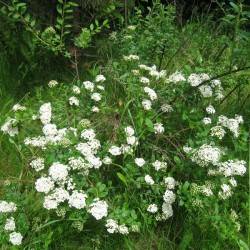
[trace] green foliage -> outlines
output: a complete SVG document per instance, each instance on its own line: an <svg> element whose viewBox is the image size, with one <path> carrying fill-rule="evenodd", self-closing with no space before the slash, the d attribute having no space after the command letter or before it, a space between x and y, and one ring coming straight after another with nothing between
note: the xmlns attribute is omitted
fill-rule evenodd
<svg viewBox="0 0 250 250"><path fill-rule="evenodd" d="M109 28L108 20L104 20L102 24L100 26L98 20L97 21L96 19L94 24L92 23L89 28L82 28L81 33L75 38L74 42L75 46L76 46L83 49L87 48L90 44L93 36L101 32L102 28Z"/></svg>
<svg viewBox="0 0 250 250"><path fill-rule="evenodd" d="M5 39L0 39L2 48L7 48L5 40L15 49L12 53L21 59L25 58L28 63L22 65L17 69L11 65L11 57L3 50L0 57L1 111L0 125L9 117L16 118L19 131L18 137L10 138L0 132L0 191L1 199L14 201L18 206L18 212L13 214L18 230L25 236L21 249L149 249L248 249L248 217L249 211L248 182L249 174L236 177L238 186L233 189L233 196L225 200L219 199L217 195L221 184L227 182L228 178L221 176L207 176L207 167L201 167L190 160L190 156L184 152L182 147L188 144L192 149L210 141L226 149L222 160L233 159L248 160L248 132L250 112L248 54L249 35L244 27L247 16L244 5L231 3L222 20L217 22L208 17L204 20L188 22L184 27L178 27L175 22L175 8L171 6L165 7L157 2L149 11L148 15L144 17L140 9L135 9L135 15L126 20L132 24L121 30L116 30L108 38L97 35L108 26L108 17L84 26L79 34L73 34L73 9L77 7L67 1L57 1L55 24L44 27L35 19L34 28L29 24L27 30L15 33L15 39L10 39L10 32L0 29ZM23 143L25 137L40 136L42 129L40 121L30 119L38 113L39 107L45 102L52 102L53 121L58 128L73 127L80 132L88 127L82 120L88 117L92 128L96 131L103 148L98 156L103 159L111 145L117 145L125 142L124 127L131 124L140 142L139 146L134 148L133 153L114 157L112 164L103 165L100 169L90 169L90 175L72 175L77 188L85 190L88 195L87 207L95 197L108 201L109 207L108 218L116 219L120 223L140 231L128 235L108 234L105 228L105 219L97 221L84 209L79 210L70 208L64 203L57 211L48 211L43 208L44 195L36 192L34 182L41 176L29 166L30 161L39 156L44 156L46 164L43 174L47 173L49 166L56 161L67 163L68 158L79 154L74 147L80 140L72 133L67 134L66 142L70 141L71 145L50 145L44 150L26 147ZM186 78L193 73L207 73L212 77L219 78L224 91L224 99L218 100L202 98L198 87L192 88L187 81L173 83L166 78L178 69ZM216 113L210 116L214 123L220 114L233 118L234 114L243 114L244 121L238 138L233 137L228 130L226 136L222 140L211 136L210 129L215 124L206 126L201 122L204 116L208 116L204 110L210 103L216 107ZM165 221L156 222L155 216L146 211L148 204L157 203L160 208L165 187L161 186L162 177L173 176L179 182L175 191L177 199L173 206L174 216ZM74 67L85 72L75 76L68 64L61 63L62 57L54 57L54 53L69 56L67 51L72 42L80 49L90 48L96 34L99 56L93 67L86 72L81 61L75 61ZM16 81L22 82L27 80L47 84L50 79L57 79L59 83L55 88L37 87L22 100L17 100L28 109L14 113L11 109L15 96L11 92ZM21 18L28 15L27 5L13 0L15 8L10 11L5 8L0 26L7 24L13 31L24 24ZM101 72L108 79L100 85L105 87L105 91L98 90L102 95L101 103L95 103L87 90L83 88L82 81L93 80ZM157 92L158 98L151 111L142 110L141 98L147 98L143 90L144 85L139 78L143 76L150 79L150 86ZM87 5L96 8L106 6L100 14L109 15L120 4L111 1L107 4L99 1L82 1L78 6ZM156 65L156 69L166 70L165 78L155 78L147 72L138 68L138 64ZM0 244L3 249L11 249L8 237L2 226L7 219L6 215L0 214ZM169 165L166 171L153 171L150 163L160 158ZM199 191L202 186L212 183L215 195L207 197ZM149 188L145 183L144 174L153 175L156 184ZM44 59L46 67L31 75L28 64L36 68ZM163 123L165 128L164 134L155 134L154 123ZM144 157L147 163L142 167L135 166L134 157ZM167 103L173 107L173 112L161 113L161 105ZM69 105L69 99L72 95L79 99L79 107ZM140 61L126 61L122 56L139 55ZM52 52L53 56L48 59L48 54L37 53L40 49ZM91 110L94 104L99 106L100 112L95 114ZM72 89L73 85L79 86L81 93L77 95ZM123 14L118 12L119 25L124 22ZM31 15L25 22L33 22ZM105 58L103 65L98 63ZM233 29L238 25L237 32Z"/></svg>

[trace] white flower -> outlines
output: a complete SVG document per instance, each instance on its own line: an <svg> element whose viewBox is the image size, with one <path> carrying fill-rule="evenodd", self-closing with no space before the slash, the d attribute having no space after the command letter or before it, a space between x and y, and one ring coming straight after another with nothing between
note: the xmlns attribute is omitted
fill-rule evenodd
<svg viewBox="0 0 250 250"><path fill-rule="evenodd" d="M162 123L156 123L155 122L154 127L155 134L160 134L164 133L164 129L165 130Z"/></svg>
<svg viewBox="0 0 250 250"><path fill-rule="evenodd" d="M222 152L221 151L218 147L214 147L210 145L206 144L203 144L200 148L195 151L191 158L192 161L203 167L209 165L209 164L216 165L219 161L221 157Z"/></svg>
<svg viewBox="0 0 250 250"><path fill-rule="evenodd" d="M47 141L45 137L41 136L37 137L29 138L30 137L25 138L24 143L26 145L30 145L34 147L39 147L43 149L44 149L47 143Z"/></svg>
<svg viewBox="0 0 250 250"><path fill-rule="evenodd" d="M5 224L4 229L6 231L14 231L16 227L15 225L15 221L13 217L11 217L7 219Z"/></svg>
<svg viewBox="0 0 250 250"><path fill-rule="evenodd" d="M229 183L234 187L238 186L237 185L237 182L233 177L229 179Z"/></svg>
<svg viewBox="0 0 250 250"><path fill-rule="evenodd" d="M140 75L140 71L136 69L135 69L133 70L132 71L133 75L137 76Z"/></svg>
<svg viewBox="0 0 250 250"><path fill-rule="evenodd" d="M168 79L169 82L172 82L177 83L183 81L185 81L186 80L182 73L177 71L176 72L170 75Z"/></svg>
<svg viewBox="0 0 250 250"><path fill-rule="evenodd" d="M89 212L97 219L95 220L99 220L102 219L102 218L107 216L108 212L108 205L106 201L102 201L98 199L96 199L90 206Z"/></svg>
<svg viewBox="0 0 250 250"><path fill-rule="evenodd" d="M155 91L152 89L148 87L144 87L144 92L148 94L148 95L152 101L157 99L157 95Z"/></svg>
<svg viewBox="0 0 250 250"><path fill-rule="evenodd" d="M54 183L50 177L40 177L40 178L36 180L35 185L36 190L39 192L47 193L53 189L54 187Z"/></svg>
<svg viewBox="0 0 250 250"><path fill-rule="evenodd" d="M133 31L137 28L136 27L135 25L130 25L126 27L128 28L126 29Z"/></svg>
<svg viewBox="0 0 250 250"><path fill-rule="evenodd" d="M95 113L99 113L100 109L98 107L94 106L93 106L91 110L91 111Z"/></svg>
<svg viewBox="0 0 250 250"><path fill-rule="evenodd" d="M167 167L167 163L166 162L162 162L158 160L157 160L153 163L152 164L156 171L158 171L162 169L166 169Z"/></svg>
<svg viewBox="0 0 250 250"><path fill-rule="evenodd" d="M109 157L107 156L103 158L102 162L107 165L111 164L112 163L112 159Z"/></svg>
<svg viewBox="0 0 250 250"><path fill-rule="evenodd" d="M53 193L48 196L52 198L50 199L54 199L58 204L64 202L64 201L69 199L69 195L68 191L61 187L57 187L59 188L54 189Z"/></svg>
<svg viewBox="0 0 250 250"><path fill-rule="evenodd" d="M121 147L121 152L124 154L132 154L133 153L133 149L130 145L122 144ZM127 139L130 138L129 136Z"/></svg>
<svg viewBox="0 0 250 250"><path fill-rule="evenodd" d="M165 186L166 184L167 189L174 189L176 184L176 182L174 178L172 177L165 177L164 180Z"/></svg>
<svg viewBox="0 0 250 250"><path fill-rule="evenodd" d="M129 232L128 227L123 224L119 226L118 229L119 233L123 235L125 235L129 234Z"/></svg>
<svg viewBox="0 0 250 250"><path fill-rule="evenodd" d="M39 110L40 117L39 117L41 121L44 125L50 123L52 114L52 110L51 103L46 103L42 105L41 106Z"/></svg>
<svg viewBox="0 0 250 250"><path fill-rule="evenodd" d="M81 192L74 190L72 194L69 198L69 201L68 202L70 207L75 207L73 208L81 209L85 207L86 205L86 201L87 195L83 192L81 190Z"/></svg>
<svg viewBox="0 0 250 250"><path fill-rule="evenodd" d="M212 97L213 93L212 88L208 85L203 85L199 87L200 92L204 98L207 98Z"/></svg>
<svg viewBox="0 0 250 250"><path fill-rule="evenodd" d="M94 139L96 135L93 129L86 129L82 131L81 134L81 138L85 139L86 140L92 140Z"/></svg>
<svg viewBox="0 0 250 250"><path fill-rule="evenodd" d="M83 85L85 89L91 91L89 92L93 92L94 88L94 86L95 86L93 82L88 81L84 81L83 84Z"/></svg>
<svg viewBox="0 0 250 250"><path fill-rule="evenodd" d="M208 105L210 106L206 107L206 112L209 114L214 114L215 112L215 110L213 106L212 105Z"/></svg>
<svg viewBox="0 0 250 250"><path fill-rule="evenodd" d="M144 166L145 164L145 160L142 158L135 158L135 164L140 167Z"/></svg>
<svg viewBox="0 0 250 250"><path fill-rule="evenodd" d="M145 99L142 101L142 105L144 109L145 110L151 110L152 106L152 104L150 100Z"/></svg>
<svg viewBox="0 0 250 250"><path fill-rule="evenodd" d="M243 120L241 116L235 115L235 119L231 118L230 119L225 116L219 116L218 120L218 124L223 126L227 128L233 133L234 137L238 137L239 135L239 126L242 122L243 124Z"/></svg>
<svg viewBox="0 0 250 250"><path fill-rule="evenodd" d="M12 108L12 109L14 112L21 111L25 111L26 109L26 107L19 104L15 104Z"/></svg>
<svg viewBox="0 0 250 250"><path fill-rule="evenodd" d="M183 146L183 151L188 154L192 152L193 149L190 147L186 145L187 146Z"/></svg>
<svg viewBox="0 0 250 250"><path fill-rule="evenodd" d="M192 73L194 74L192 74L188 77L188 81L190 84L190 85L194 87L199 85L204 81L208 81L210 79L209 75L205 74L206 73L198 74Z"/></svg>
<svg viewBox="0 0 250 250"><path fill-rule="evenodd" d="M222 190L221 191L220 190L218 194L220 198L225 200L226 199L232 195L231 187L230 186L226 184L222 184L221 187Z"/></svg>
<svg viewBox="0 0 250 250"><path fill-rule="evenodd" d="M73 93L76 94L80 94L81 92L80 88L78 86L74 85L72 88Z"/></svg>
<svg viewBox="0 0 250 250"><path fill-rule="evenodd" d="M144 178L146 183L150 185L153 185L155 183L153 179L150 175L146 175L145 178Z"/></svg>
<svg viewBox="0 0 250 250"><path fill-rule="evenodd" d="M86 157L93 154L93 152L91 146L87 143L80 143L76 145L76 149L80 152L82 152L80 153Z"/></svg>
<svg viewBox="0 0 250 250"><path fill-rule="evenodd" d="M211 124L212 120L211 122L211 118L207 117L204 117L202 121L205 125Z"/></svg>
<svg viewBox="0 0 250 250"><path fill-rule="evenodd" d="M16 204L13 202L9 202L1 200L0 201L0 213L8 213L15 212L17 209Z"/></svg>
<svg viewBox="0 0 250 250"><path fill-rule="evenodd" d="M66 169L68 169L67 165L62 164L58 162L54 162L56 163L53 163L49 169L49 174L55 182L56 181L61 181L66 179L68 175L68 170Z"/></svg>
<svg viewBox="0 0 250 250"><path fill-rule="evenodd" d="M149 84L150 82L150 80L146 77L140 77L140 82L144 84Z"/></svg>
<svg viewBox="0 0 250 250"><path fill-rule="evenodd" d="M92 166L96 169L100 168L100 167L102 164L102 162L99 157L96 157L92 155L87 157L86 158L86 159L91 165Z"/></svg>
<svg viewBox="0 0 250 250"><path fill-rule="evenodd" d="M133 136L134 134L134 129L130 126L129 126L125 128L125 132L127 136Z"/></svg>
<svg viewBox="0 0 250 250"><path fill-rule="evenodd" d="M130 136L126 138L128 144L131 145L137 145L138 143L138 141L136 137L134 136Z"/></svg>
<svg viewBox="0 0 250 250"><path fill-rule="evenodd" d="M103 76L105 75L97 75L95 79L95 82L103 82L107 79Z"/></svg>
<svg viewBox="0 0 250 250"><path fill-rule="evenodd" d="M100 94L96 92L97 93L93 93L91 96L91 99L97 102L99 102L101 99L101 95Z"/></svg>
<svg viewBox="0 0 250 250"><path fill-rule="evenodd" d="M219 138L220 139L221 139L225 136L226 132L223 128L222 126L215 126L211 128L210 132L211 136L214 136Z"/></svg>
<svg viewBox="0 0 250 250"><path fill-rule="evenodd" d="M5 134L7 134L12 137L18 134L17 120L15 119L7 119L5 123L1 126L1 131Z"/></svg>
<svg viewBox="0 0 250 250"><path fill-rule="evenodd" d="M170 190L166 190L163 196L164 201L169 204L175 203L174 202L176 198L176 195L173 193L174 192Z"/></svg>
<svg viewBox="0 0 250 250"><path fill-rule="evenodd" d="M192 74L188 77L188 81L190 84L190 85L194 87L199 85L200 84L202 80L201 80L199 75L194 73Z"/></svg>
<svg viewBox="0 0 250 250"><path fill-rule="evenodd" d="M39 157L40 158L37 158L33 160L30 162L30 166L38 172L44 169L44 159Z"/></svg>
<svg viewBox="0 0 250 250"><path fill-rule="evenodd" d="M163 104L161 107L162 112L163 112L166 113L164 112L168 113L173 111L173 107L171 105L167 104Z"/></svg>
<svg viewBox="0 0 250 250"><path fill-rule="evenodd" d="M104 86L100 85L97 85L97 89L104 91L105 90Z"/></svg>
<svg viewBox="0 0 250 250"><path fill-rule="evenodd" d="M123 59L126 61L134 61L139 60L139 56L135 55L132 55L132 54L128 56L123 56Z"/></svg>
<svg viewBox="0 0 250 250"><path fill-rule="evenodd" d="M23 237L19 232L12 232L9 236L9 241L10 241L12 245L21 245Z"/></svg>
<svg viewBox="0 0 250 250"><path fill-rule="evenodd" d="M163 218L161 218L165 220L171 217L172 215L173 217L173 210L171 204L164 202L162 206Z"/></svg>
<svg viewBox="0 0 250 250"><path fill-rule="evenodd" d="M215 80L211 80L211 85L213 88L218 87L222 86L221 85L221 81L217 79L213 79Z"/></svg>
<svg viewBox="0 0 250 250"><path fill-rule="evenodd" d="M109 153L115 156L121 155L122 151L121 153L121 148L116 146L111 146L110 150L109 148Z"/></svg>
<svg viewBox="0 0 250 250"><path fill-rule="evenodd" d="M219 173L223 174L225 177L237 175L242 176L246 173L246 162L243 160L229 160L225 162L223 162L218 164L218 169Z"/></svg>
<svg viewBox="0 0 250 250"><path fill-rule="evenodd" d="M73 96L69 98L69 104L72 106L79 106L79 101L77 97Z"/></svg>
<svg viewBox="0 0 250 250"><path fill-rule="evenodd" d="M50 196L45 196L44 203L43 202L43 207L48 210L55 209L57 208L58 204L58 202L49 195Z"/></svg>
<svg viewBox="0 0 250 250"><path fill-rule="evenodd" d="M56 135L58 131L57 130L57 126L54 124L46 124L42 127L44 128L42 129L45 136L50 137L52 137Z"/></svg>
<svg viewBox="0 0 250 250"><path fill-rule="evenodd" d="M158 208L156 204L150 204L147 209L148 212L152 213L156 213L158 210Z"/></svg>
<svg viewBox="0 0 250 250"><path fill-rule="evenodd" d="M108 232L112 234L118 232L119 225L118 225L117 221L116 221L112 219L108 219L105 226L106 227Z"/></svg>
<svg viewBox="0 0 250 250"><path fill-rule="evenodd" d="M204 195L208 197L213 195L213 192L210 186L208 185L204 185L202 186L201 187L201 191Z"/></svg>
<svg viewBox="0 0 250 250"><path fill-rule="evenodd" d="M52 88L58 85L58 82L55 80L51 80L51 82L50 80L48 84L49 88Z"/></svg>

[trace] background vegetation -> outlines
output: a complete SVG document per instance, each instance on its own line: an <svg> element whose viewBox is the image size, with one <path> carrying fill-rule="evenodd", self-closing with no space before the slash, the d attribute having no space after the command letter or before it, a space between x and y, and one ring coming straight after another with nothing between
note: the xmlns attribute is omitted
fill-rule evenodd
<svg viewBox="0 0 250 250"><path fill-rule="evenodd" d="M21 100L27 107L39 103L40 99L58 98L58 102L63 100L64 89L61 97L55 97L47 87L48 82L53 79L71 86L94 76L100 71L107 75L117 76L124 70L118 67L122 55L138 54L145 64L155 65L170 74L178 70L188 74L194 72L206 72L215 77L223 80L226 92L218 107L220 111L230 115L241 114L244 118L244 129L249 132L250 116L250 88L249 84L250 66L249 62L250 52L250 37L249 28L250 12L246 1L194 1L146 1L120 0L68 1L62 0L42 1L0 0L0 31L0 125L10 115L12 106ZM95 234L96 228L77 233L62 222L60 227L38 209L40 204L33 204L34 191L33 184L34 177L27 170L30 153L21 151L17 144L2 133L0 139L0 197L15 197L28 211L22 211L19 224L23 224L24 230L34 230L28 237L27 244L22 249L158 249L249 249L249 173L239 181L239 189L232 200L225 204L215 204L203 209L194 209L190 207L176 207L174 217L154 228L145 226L142 232L124 237L116 235L109 237L101 233ZM237 231L230 219L229 211L232 204L236 204L236 209L242 229ZM248 161L249 157L248 138L242 144L238 157ZM109 99L111 105L118 98L123 98L121 90L111 87ZM1 249L17 249L6 244L1 246ZM127 26L136 25L136 32L132 32ZM35 231L36 224L43 229ZM188 93L184 98L193 99ZM36 131L36 127L31 127L30 131Z"/></svg>

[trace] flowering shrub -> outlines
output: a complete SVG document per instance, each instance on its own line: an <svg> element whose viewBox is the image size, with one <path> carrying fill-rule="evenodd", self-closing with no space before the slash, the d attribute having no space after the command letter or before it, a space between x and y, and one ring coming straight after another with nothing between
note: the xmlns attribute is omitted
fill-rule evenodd
<svg viewBox="0 0 250 250"><path fill-rule="evenodd" d="M211 75L204 73L185 74L179 71L169 75L163 70L158 70L155 65L151 66L142 64L138 55L125 55L118 64L108 65L102 75L97 75L93 79L77 83L72 86L52 81L48 85L51 96L25 108L19 104L14 106L12 114L1 127L1 131L13 139L18 138L17 142L23 152L29 152L29 171L34 176L33 189L38 193L37 197L42 200L41 207L50 216L73 221L72 227L82 231L87 222L96 220L106 233L126 235L142 231L145 225L152 227L173 217L178 207L185 207L189 210L207 207L212 203L216 203L231 199L236 191L239 178L246 173L246 162L238 157L241 151L240 145L246 143L247 134L244 130L242 117L237 114L228 116L217 111L219 102L224 96L223 83L218 79L211 79ZM25 235L19 232L11 213L19 214L13 201L7 199L0 202L0 213L5 217L3 227L4 235L9 235L9 242L14 245L20 245ZM34 131L29 131L30 126L37 127ZM241 227L236 218L237 231ZM189 91L191 96L184 96Z"/></svg>

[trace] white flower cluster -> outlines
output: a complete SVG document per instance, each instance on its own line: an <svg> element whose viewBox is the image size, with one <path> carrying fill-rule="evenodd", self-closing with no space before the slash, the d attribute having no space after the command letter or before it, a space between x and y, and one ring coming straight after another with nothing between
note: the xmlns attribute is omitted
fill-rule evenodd
<svg viewBox="0 0 250 250"><path fill-rule="evenodd" d="M44 164L44 159L40 157L39 157L35 159L30 162L30 166L38 172L44 169L45 165Z"/></svg>
<svg viewBox="0 0 250 250"><path fill-rule="evenodd" d="M155 79L165 78L166 74L166 71L164 70L158 71L156 65L154 65L151 67L148 66L143 64L141 64L138 66L139 68L140 69L148 72L150 76L157 78Z"/></svg>
<svg viewBox="0 0 250 250"><path fill-rule="evenodd" d="M149 185L154 185L155 183L155 182L151 176L150 175L146 175L144 178L146 183Z"/></svg>
<svg viewBox="0 0 250 250"><path fill-rule="evenodd" d="M163 201L164 201L162 205L162 213L158 213L156 216L156 220L160 221L165 220L166 220L172 216L173 214L173 210L172 205L175 201L176 197L175 193L173 191L176 185L176 182L173 177L168 177L164 178L164 183L166 187L165 193L164 193L163 197ZM152 204L148 207L147 211L151 213L156 213L158 210L158 208L156 204Z"/></svg>
<svg viewBox="0 0 250 250"><path fill-rule="evenodd" d="M8 118L5 122L1 127L1 131L5 134L7 134L12 137L18 134L19 131L18 130L17 124L18 122L17 120L12 118Z"/></svg>
<svg viewBox="0 0 250 250"><path fill-rule="evenodd" d="M123 130L125 131L127 144L123 144L119 147L114 145L111 146L108 151L111 155L115 156L119 156L119 155L128 153L129 154L133 152L133 146L137 146L138 144L138 140L136 136L135 137L135 132L133 128L130 125Z"/></svg>
<svg viewBox="0 0 250 250"><path fill-rule="evenodd" d="M225 177L229 177L237 175L242 176L246 173L246 162L243 160L227 160L229 161L222 162L217 165L218 169L219 170L210 172L210 174L217 175L217 174L221 174L225 176Z"/></svg>
<svg viewBox="0 0 250 250"><path fill-rule="evenodd" d="M108 219L105 226L106 226L108 233L112 234L115 233L119 233L123 235L125 235L129 234L129 228L125 225L124 224L120 225L119 225L117 221L112 219Z"/></svg>
<svg viewBox="0 0 250 250"><path fill-rule="evenodd" d="M50 80L48 84L49 88L52 88L58 85L58 82L55 80L51 80L51 82Z"/></svg>
<svg viewBox="0 0 250 250"><path fill-rule="evenodd" d="M106 201L99 200L98 198L94 200L92 204L91 204L89 208L89 212L94 216L96 220L99 220L108 215L108 205Z"/></svg>
<svg viewBox="0 0 250 250"><path fill-rule="evenodd" d="M73 96L69 98L69 104L72 106L79 106L80 104L79 99L77 97Z"/></svg>
<svg viewBox="0 0 250 250"><path fill-rule="evenodd" d="M131 54L132 55L124 56L123 55L123 59L126 61L138 61L139 60L139 56Z"/></svg>
<svg viewBox="0 0 250 250"><path fill-rule="evenodd" d="M218 124L226 128L233 133L234 137L236 137L236 139L239 135L239 125L243 123L243 119L242 116L236 115L235 114L235 118L228 118L225 116L222 115L218 117Z"/></svg>
<svg viewBox="0 0 250 250"><path fill-rule="evenodd" d="M147 77L140 77L140 82L147 85L151 82L150 81Z"/></svg>
<svg viewBox="0 0 250 250"><path fill-rule="evenodd" d="M41 121L44 125L50 123L52 114L52 110L51 103L45 103L40 107L39 112L40 116L39 117Z"/></svg>
<svg viewBox="0 0 250 250"><path fill-rule="evenodd" d="M15 232L16 226L14 217L10 216L12 217L7 218L4 226L4 230L9 233L9 241L12 245L16 245L18 246L22 244L22 241L23 237L20 232ZM12 213L16 211L17 209L17 207L15 203L13 202L2 201L4 200L0 201L0 213Z"/></svg>
<svg viewBox="0 0 250 250"><path fill-rule="evenodd" d="M79 95L81 92L80 88L78 87L79 86L73 85L72 90L73 93L77 95Z"/></svg>
<svg viewBox="0 0 250 250"><path fill-rule="evenodd" d="M165 113L169 113L173 111L173 107L171 105L167 104L163 104L161 107L161 111Z"/></svg>
<svg viewBox="0 0 250 250"><path fill-rule="evenodd" d="M148 94L148 95L152 102L153 101L157 99L157 95L155 91L152 89L148 87L144 87L144 92Z"/></svg>
<svg viewBox="0 0 250 250"><path fill-rule="evenodd" d="M154 127L155 134L160 134L164 133L165 130L162 123L156 123L155 122Z"/></svg>
<svg viewBox="0 0 250 250"><path fill-rule="evenodd" d="M8 213L15 212L17 209L16 204L13 202L9 202L2 200L0 202L0 213Z"/></svg>
<svg viewBox="0 0 250 250"><path fill-rule="evenodd" d="M208 98L213 96L214 93L217 100L219 100L223 98L223 93L222 95L223 90L220 80L217 79L213 80L210 81L210 77L208 74L204 73L199 74L193 73L188 78L188 82L191 86L196 87L198 86L199 90L201 94L204 98ZM206 83L206 84L203 83L207 82Z"/></svg>
<svg viewBox="0 0 250 250"><path fill-rule="evenodd" d="M19 104L15 104L12 108L12 109L14 112L21 111L25 111L26 109L26 107Z"/></svg>
<svg viewBox="0 0 250 250"><path fill-rule="evenodd" d="M167 167L167 163L162 161L156 160L156 161L152 163L152 164L156 171L163 170L165 170Z"/></svg>
<svg viewBox="0 0 250 250"><path fill-rule="evenodd" d="M168 77L167 82L179 83L180 82L186 81L186 79L182 73L178 71L175 72Z"/></svg>
<svg viewBox="0 0 250 250"><path fill-rule="evenodd" d="M215 126L211 128L210 132L211 136L217 137L217 138L221 139L225 136L226 132L223 128L222 126Z"/></svg>
<svg viewBox="0 0 250 250"><path fill-rule="evenodd" d="M201 145L198 149L194 150L192 156L191 155L191 160L202 167L208 166L209 164L216 165L217 165L220 160L221 156L223 153L220 148L206 144Z"/></svg>

